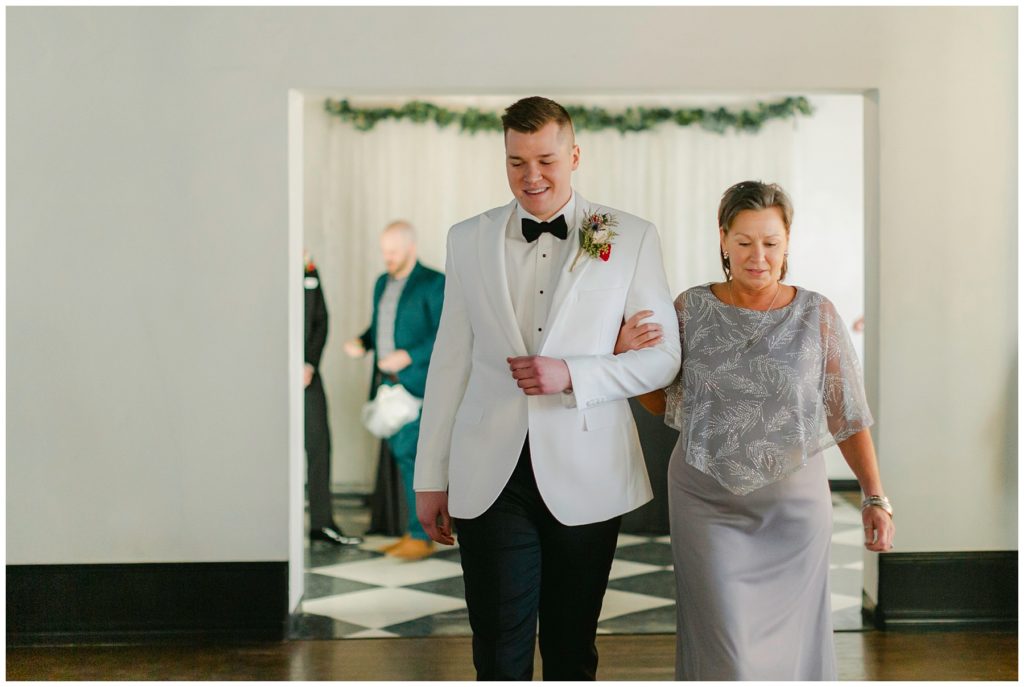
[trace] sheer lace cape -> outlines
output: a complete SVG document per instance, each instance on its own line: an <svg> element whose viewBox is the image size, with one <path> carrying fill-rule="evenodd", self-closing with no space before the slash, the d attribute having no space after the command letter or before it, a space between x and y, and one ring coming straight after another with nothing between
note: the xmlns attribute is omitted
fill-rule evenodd
<svg viewBox="0 0 1024 687"><path fill-rule="evenodd" d="M666 424L680 431L680 440L687 464L715 478L732 493L745 494L787 477L829 447L870 426L873 422L866 400L860 365L846 328L832 303L820 294L800 288L790 305L766 312L738 308L719 301L707 284L686 290L676 299L683 358L679 376L667 389Z"/></svg>

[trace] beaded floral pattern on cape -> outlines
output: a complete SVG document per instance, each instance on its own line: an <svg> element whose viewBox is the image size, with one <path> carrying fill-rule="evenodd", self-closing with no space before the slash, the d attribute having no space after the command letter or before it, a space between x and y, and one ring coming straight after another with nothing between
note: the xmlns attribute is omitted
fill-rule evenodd
<svg viewBox="0 0 1024 687"><path fill-rule="evenodd" d="M768 312L733 307L718 299L707 284L689 289L676 298L683 358L679 376L667 390L666 424L680 431L686 463L714 478L733 494L745 494L789 476L827 448L870 426L873 421L866 400L860 365L850 335L832 303L819 293L799 288L791 304Z"/></svg>

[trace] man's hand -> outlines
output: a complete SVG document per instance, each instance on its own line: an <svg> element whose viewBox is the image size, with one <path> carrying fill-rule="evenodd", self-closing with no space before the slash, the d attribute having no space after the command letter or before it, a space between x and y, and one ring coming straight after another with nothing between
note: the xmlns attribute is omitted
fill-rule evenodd
<svg viewBox="0 0 1024 687"><path fill-rule="evenodd" d="M509 357L507 360L513 377L517 380L517 384L526 395L542 395L560 393L571 388L571 377L567 364L561 359L540 356Z"/></svg>
<svg viewBox="0 0 1024 687"><path fill-rule="evenodd" d="M418 520L430 538L439 543L447 545L453 545L455 541L452 535L451 518L448 512L448 493L443 491L418 491L416 495L416 508Z"/></svg>
<svg viewBox="0 0 1024 687"><path fill-rule="evenodd" d="M355 358L362 357L366 352L361 340L357 337L344 342L343 347L344 352L350 357Z"/></svg>
<svg viewBox="0 0 1024 687"><path fill-rule="evenodd" d="M308 388L313 378L315 370L313 366L309 363L305 363L303 370L303 380L304 388Z"/></svg>
<svg viewBox="0 0 1024 687"><path fill-rule="evenodd" d="M401 349L379 359L378 364L378 368L385 373L395 374L409 366L412 362L411 358L406 351Z"/></svg>

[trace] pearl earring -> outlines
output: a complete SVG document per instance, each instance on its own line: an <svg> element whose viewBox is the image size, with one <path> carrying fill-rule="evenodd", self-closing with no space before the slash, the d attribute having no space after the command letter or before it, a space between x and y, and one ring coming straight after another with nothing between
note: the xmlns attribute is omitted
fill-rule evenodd
<svg viewBox="0 0 1024 687"><path fill-rule="evenodd" d="M727 251L723 251L723 256L725 259L729 259L729 254Z"/></svg>

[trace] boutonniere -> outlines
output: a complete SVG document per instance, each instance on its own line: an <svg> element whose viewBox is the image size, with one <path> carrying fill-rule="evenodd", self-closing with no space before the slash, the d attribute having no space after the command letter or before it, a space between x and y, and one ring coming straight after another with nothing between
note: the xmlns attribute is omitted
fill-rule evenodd
<svg viewBox="0 0 1024 687"><path fill-rule="evenodd" d="M306 273L311 273L317 269L312 258L308 253L304 253L304 265Z"/></svg>
<svg viewBox="0 0 1024 687"><path fill-rule="evenodd" d="M619 224L615 216L609 213L600 213L592 211L587 211L579 229L579 236L580 248L570 268L571 273L580 258L585 254L593 258L599 258L606 263L610 257L613 240L618 234L611 229Z"/></svg>

